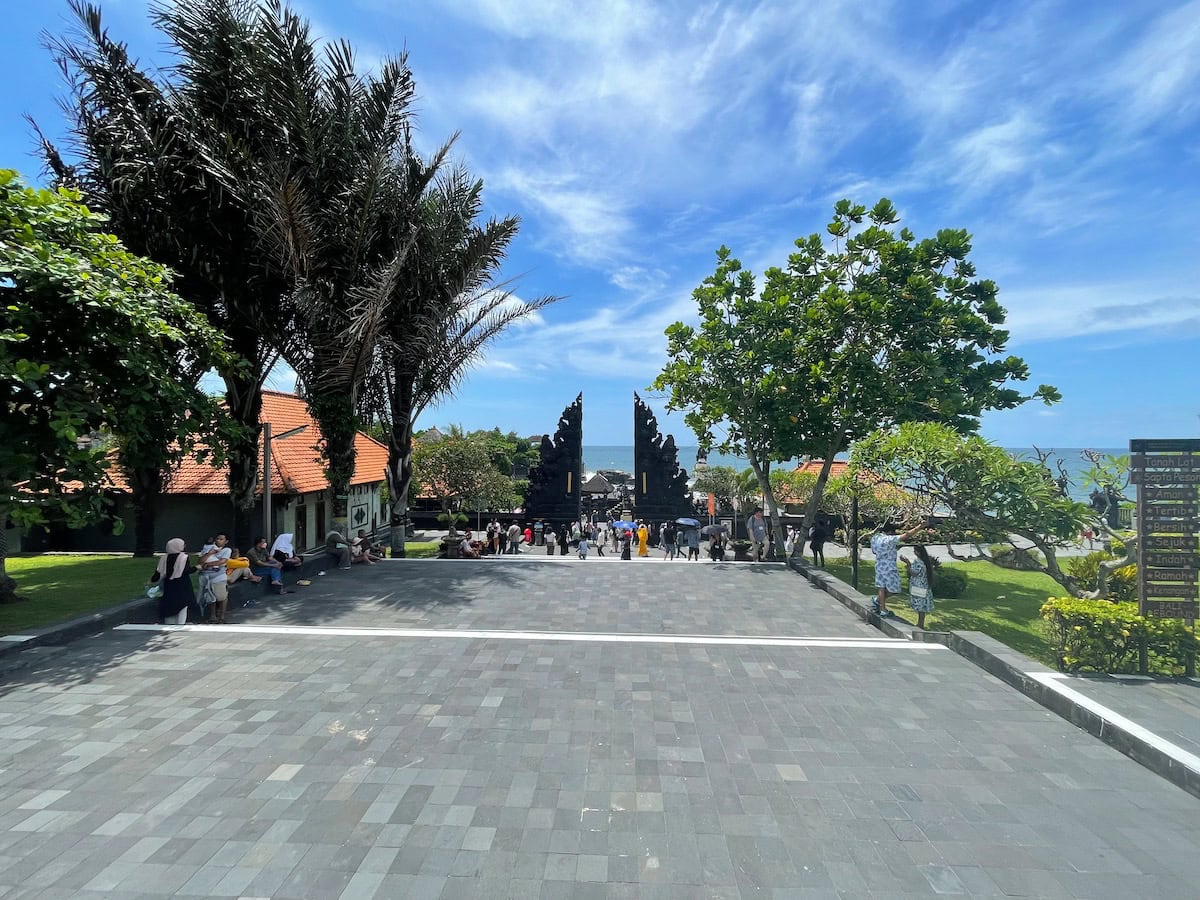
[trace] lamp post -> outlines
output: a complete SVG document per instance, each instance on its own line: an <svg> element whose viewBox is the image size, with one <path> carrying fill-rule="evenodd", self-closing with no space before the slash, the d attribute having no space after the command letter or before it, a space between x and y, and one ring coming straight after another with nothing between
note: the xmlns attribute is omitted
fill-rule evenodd
<svg viewBox="0 0 1200 900"><path fill-rule="evenodd" d="M263 469L264 535L268 541L273 540L273 522L271 476L271 446L272 440L280 440L300 433L308 429L307 425L298 426L273 437L271 424L267 421L263 426Z"/></svg>

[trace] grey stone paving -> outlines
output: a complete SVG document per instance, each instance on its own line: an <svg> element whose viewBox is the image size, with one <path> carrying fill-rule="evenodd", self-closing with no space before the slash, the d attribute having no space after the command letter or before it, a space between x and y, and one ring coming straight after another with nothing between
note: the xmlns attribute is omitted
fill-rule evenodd
<svg viewBox="0 0 1200 900"><path fill-rule="evenodd" d="M538 559L387 561L351 572L331 571L289 596L262 595L255 609L235 610L231 620L250 623L372 625L466 629L488 628L567 631L696 634L860 636L879 637L879 631L848 614L840 604L780 564L670 562L656 559L613 563L542 557Z"/></svg>
<svg viewBox="0 0 1200 900"><path fill-rule="evenodd" d="M1194 897L1200 873L1200 802L941 648L760 647L484 639L230 633L195 629L167 634L119 631L78 642L44 663L12 672L0 686L0 897L31 897L530 898L1022 896L1047 897ZM655 583L649 566L611 566L613 581L572 581L569 566L402 565L386 572L358 571L286 600L322 605L323 624L588 630L863 635L850 615L782 569L717 567ZM261 613L269 622L314 617L288 604ZM453 600L429 597L451 587Z"/></svg>

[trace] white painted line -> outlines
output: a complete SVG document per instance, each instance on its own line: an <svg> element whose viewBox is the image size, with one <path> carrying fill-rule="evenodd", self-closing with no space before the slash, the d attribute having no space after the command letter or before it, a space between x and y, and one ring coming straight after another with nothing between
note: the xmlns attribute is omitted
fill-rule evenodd
<svg viewBox="0 0 1200 900"><path fill-rule="evenodd" d="M0 641L17 643L20 642L25 642L33 639L34 635L25 635L16 634L12 635L8 635L0 636Z"/></svg>
<svg viewBox="0 0 1200 900"><path fill-rule="evenodd" d="M1146 728L1062 683L1068 676L1059 673L1025 672L1026 676L1046 686L1082 707L1102 718L1106 722L1138 738L1192 771L1200 773L1200 757L1150 731Z"/></svg>
<svg viewBox="0 0 1200 900"><path fill-rule="evenodd" d="M311 637L345 636L350 637L386 637L432 639L485 639L535 641L761 646L859 648L913 650L947 650L941 644L927 644L888 638L782 637L754 637L707 635L685 635L626 633L581 633L538 631L417 629L271 625L214 625L210 626L127 624L118 626L115 630L132 631L240 634L281 634Z"/></svg>

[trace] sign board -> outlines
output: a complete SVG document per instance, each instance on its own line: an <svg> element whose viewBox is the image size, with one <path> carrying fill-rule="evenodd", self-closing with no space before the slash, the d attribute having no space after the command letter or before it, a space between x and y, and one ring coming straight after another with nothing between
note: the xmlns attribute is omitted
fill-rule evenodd
<svg viewBox="0 0 1200 900"><path fill-rule="evenodd" d="M1131 482L1137 485L1138 557L1139 608L1142 615L1195 620L1200 609L1200 439L1130 440L1131 464Z"/></svg>

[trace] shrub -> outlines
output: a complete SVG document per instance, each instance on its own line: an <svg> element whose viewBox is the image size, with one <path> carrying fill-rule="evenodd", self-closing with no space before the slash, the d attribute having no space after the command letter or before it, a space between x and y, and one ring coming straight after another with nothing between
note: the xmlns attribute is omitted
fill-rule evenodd
<svg viewBox="0 0 1200 900"><path fill-rule="evenodd" d="M1043 564L1043 558L1038 551L1018 548L1005 544L992 544L989 549L992 562L1004 568L1025 571L1039 571Z"/></svg>
<svg viewBox="0 0 1200 900"><path fill-rule="evenodd" d="M1069 557L1064 559L1063 568L1069 575L1076 579L1084 590L1093 590L1097 583L1101 563L1125 557L1123 545L1118 553L1096 551L1080 557ZM1113 570L1109 575L1107 599L1119 602L1128 602L1136 599L1137 583L1137 570L1136 563Z"/></svg>
<svg viewBox="0 0 1200 900"><path fill-rule="evenodd" d="M944 566L937 566L935 571L933 591L934 596L949 599L958 599L965 595L968 583L968 577L965 572L958 569L951 569Z"/></svg>
<svg viewBox="0 0 1200 900"><path fill-rule="evenodd" d="M1147 664L1141 674L1183 674L1187 653L1196 654L1198 642L1181 621L1140 616L1134 603L1066 597L1048 599L1041 609L1044 628L1054 650L1058 667L1061 671L1074 672L1086 669L1106 673L1131 673L1140 671L1139 654L1144 648Z"/></svg>

